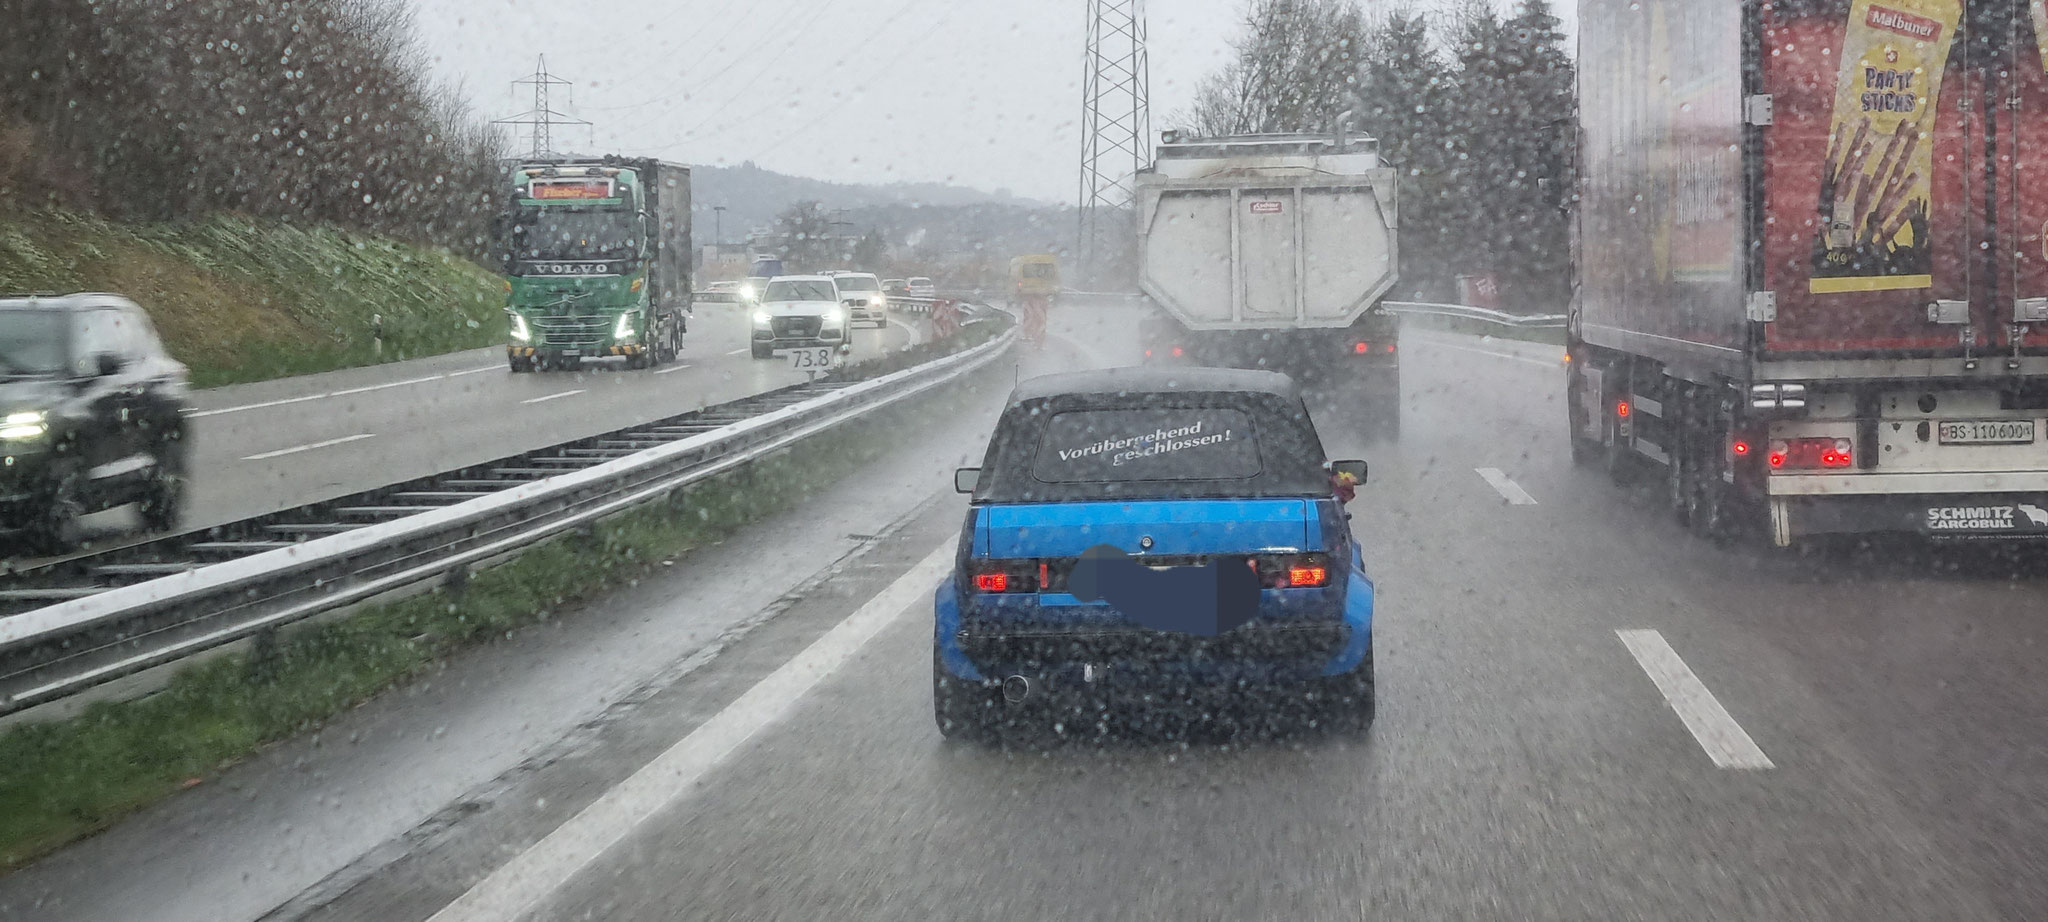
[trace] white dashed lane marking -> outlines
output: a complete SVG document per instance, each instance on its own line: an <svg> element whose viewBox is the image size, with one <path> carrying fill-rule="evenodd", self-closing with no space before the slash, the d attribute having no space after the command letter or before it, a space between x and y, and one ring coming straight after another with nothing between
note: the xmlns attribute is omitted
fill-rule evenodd
<svg viewBox="0 0 2048 922"><path fill-rule="evenodd" d="M242 458L243 461L260 461L288 455L330 447L375 437L373 433L362 433L348 436L320 441L253 455Z"/></svg>
<svg viewBox="0 0 2048 922"><path fill-rule="evenodd" d="M1476 468L1476 472L1512 505L1536 505L1537 501L1519 485L1509 478L1501 470L1493 468Z"/></svg>
<svg viewBox="0 0 2048 922"><path fill-rule="evenodd" d="M1716 766L1724 769L1757 770L1774 768L1771 761L1657 631L1640 629L1615 632L1650 678L1689 731Z"/></svg>
<svg viewBox="0 0 2048 922"><path fill-rule="evenodd" d="M521 401L522 404L534 404L585 393L585 389L576 389L533 398Z"/></svg>

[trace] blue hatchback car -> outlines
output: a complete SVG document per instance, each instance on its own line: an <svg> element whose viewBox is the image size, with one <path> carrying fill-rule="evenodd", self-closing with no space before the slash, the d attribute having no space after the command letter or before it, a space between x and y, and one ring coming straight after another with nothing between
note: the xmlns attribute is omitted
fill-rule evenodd
<svg viewBox="0 0 2048 922"><path fill-rule="evenodd" d="M1372 620L1374 591L1337 490L1341 475L1363 482L1364 461L1328 461L1295 382L1281 374L1206 368L1143 368L1052 375L1023 382L1013 393L991 439L982 467L957 471L955 488L972 495L954 570L935 590L934 700L938 727L949 737L986 738L1018 708L1039 699L1078 694L1101 701L1130 696L1170 704L1217 691L1239 700L1279 693L1283 705L1304 708L1314 724L1369 725L1374 711Z"/></svg>

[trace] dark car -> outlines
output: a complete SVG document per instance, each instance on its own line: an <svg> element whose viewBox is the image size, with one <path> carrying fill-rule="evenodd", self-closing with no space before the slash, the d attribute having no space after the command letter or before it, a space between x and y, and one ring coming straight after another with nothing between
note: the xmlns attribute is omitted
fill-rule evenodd
<svg viewBox="0 0 2048 922"><path fill-rule="evenodd" d="M1112 370L1036 378L1018 385L992 436L982 467L959 471L955 487L973 495L954 570L935 591L934 691L937 722L947 736L985 737L1017 709L1045 696L1183 702L1213 691L1240 698L1270 692L1317 724L1369 724L1374 707L1371 625L1374 592L1338 492L1364 477L1364 462L1329 462L1294 381L1275 373L1198 368Z"/></svg>
<svg viewBox="0 0 2048 922"><path fill-rule="evenodd" d="M169 357L143 310L131 301L111 294L0 299L0 523L39 550L61 550L76 516L138 502L144 524L154 531L174 527L182 502L186 466L185 409L186 367Z"/></svg>

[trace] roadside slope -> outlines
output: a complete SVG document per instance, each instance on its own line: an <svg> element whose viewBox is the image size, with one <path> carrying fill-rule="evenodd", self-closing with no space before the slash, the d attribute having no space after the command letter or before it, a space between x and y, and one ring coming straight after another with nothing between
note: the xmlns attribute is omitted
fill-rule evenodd
<svg viewBox="0 0 2048 922"><path fill-rule="evenodd" d="M455 253L342 230L222 216L184 224L129 224L63 210L0 210L0 293L106 291L128 295L149 310L173 355L191 367L193 386L206 387L349 367L478 347L498 341L502 291L494 275Z"/></svg>

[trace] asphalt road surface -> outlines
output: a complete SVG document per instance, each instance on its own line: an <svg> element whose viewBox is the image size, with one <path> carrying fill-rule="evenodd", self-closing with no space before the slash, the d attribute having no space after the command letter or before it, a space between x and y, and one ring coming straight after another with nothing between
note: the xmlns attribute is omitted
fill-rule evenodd
<svg viewBox="0 0 2048 922"><path fill-rule="evenodd" d="M1373 462L1353 513L1377 587L1378 722L1369 732L1328 736L1169 725L1141 734L1062 724L993 748L943 743L930 716L930 591L963 514L946 470L977 458L1012 375L1128 360L1126 312L1067 307L1053 313L1053 341L848 483L840 502L795 511L602 602L458 658L430 679L389 695L0 882L0 917L50 919L1017 919L1021 918L2022 920L2048 918L2048 690L2041 665L2048 587L2038 555L1987 560L1983 548L1792 556L1694 541L1651 504L1567 460L1556 348L1433 334L1406 337L1404 423L1398 445L1374 438L1340 395L1315 410L1332 454ZM1267 712L1241 701L1242 723Z"/></svg>
<svg viewBox="0 0 2048 922"><path fill-rule="evenodd" d="M759 361L749 355L747 313L734 304L699 305L677 362L650 370L628 371L618 358L587 362L576 372L511 374L501 347L196 392L190 421L193 456L190 504L181 528L198 529L339 496L742 398L806 380L785 356ZM923 318L899 318L886 328L861 327L854 332L855 361L922 340ZM90 517L82 524L96 546L138 540L132 510L120 509Z"/></svg>

